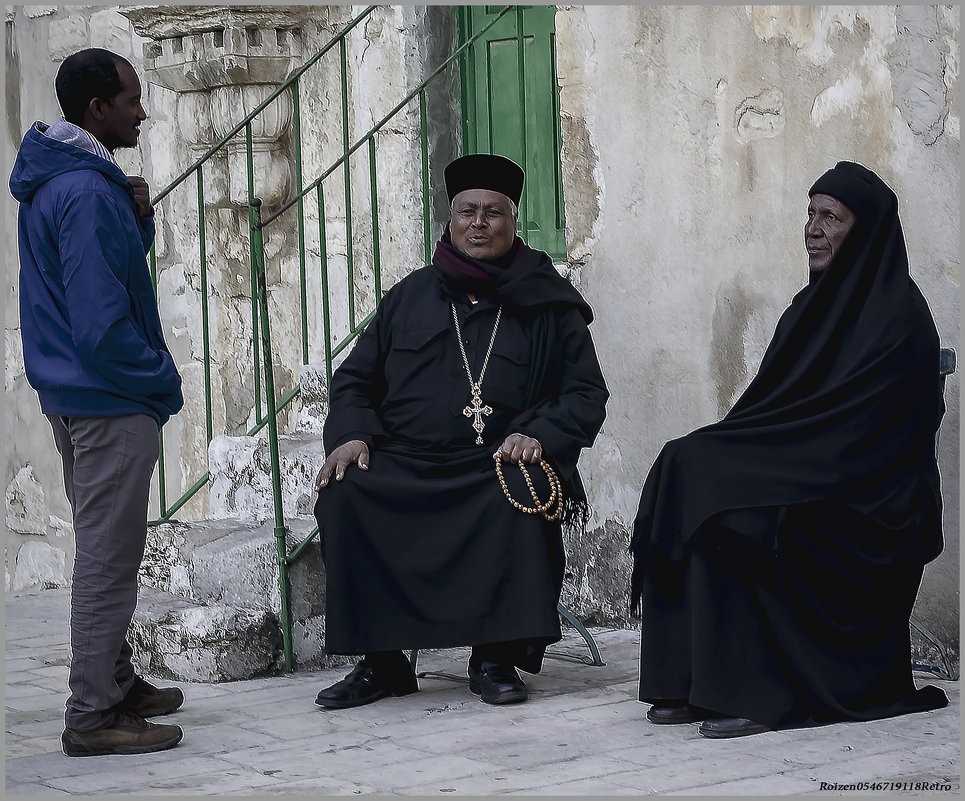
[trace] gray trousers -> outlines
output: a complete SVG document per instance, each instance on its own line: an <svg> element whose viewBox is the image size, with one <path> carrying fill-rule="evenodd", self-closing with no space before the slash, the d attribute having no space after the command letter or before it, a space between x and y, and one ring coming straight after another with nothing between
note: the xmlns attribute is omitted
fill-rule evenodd
<svg viewBox="0 0 965 801"><path fill-rule="evenodd" d="M150 482L159 453L158 425L148 414L103 418L70 418L48 415L56 445L62 457L65 488L72 509L76 548L72 577L70 623L71 661L68 680L70 692L65 715L66 727L86 732L103 726L111 720L110 709L122 700L135 679L131 648L126 636L137 603L137 574L145 550Z"/></svg>

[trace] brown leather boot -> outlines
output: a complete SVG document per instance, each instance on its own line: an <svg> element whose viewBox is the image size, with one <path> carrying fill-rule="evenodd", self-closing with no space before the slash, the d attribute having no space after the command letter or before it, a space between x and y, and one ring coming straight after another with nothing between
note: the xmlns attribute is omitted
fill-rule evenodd
<svg viewBox="0 0 965 801"><path fill-rule="evenodd" d="M139 754L165 750L176 746L183 737L182 729L175 725L163 725L151 723L139 715L126 711L116 711L112 722L100 729L84 732L66 728L61 737L64 753L69 756L83 756Z"/></svg>
<svg viewBox="0 0 965 801"><path fill-rule="evenodd" d="M158 688L149 683L140 676L136 675L134 679L134 683L123 700L117 705L116 709L132 712L142 717L149 717L168 714L180 708L184 700L183 692L178 687L164 688Z"/></svg>

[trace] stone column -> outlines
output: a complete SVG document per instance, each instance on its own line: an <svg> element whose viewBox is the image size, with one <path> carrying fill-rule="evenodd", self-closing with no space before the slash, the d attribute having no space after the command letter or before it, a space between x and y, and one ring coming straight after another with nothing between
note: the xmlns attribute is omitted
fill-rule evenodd
<svg viewBox="0 0 965 801"><path fill-rule="evenodd" d="M266 99L304 61L303 28L311 9L297 6L242 7L173 5L169 6L138 6L121 10L139 34L153 41L144 47L146 80L178 93L177 114L181 129L196 159L227 134L242 119ZM254 192L270 208L286 201L291 179L291 162L286 139L292 123L292 103L290 93L284 92L252 122ZM242 129L206 167L209 205L246 205L248 198L248 188L245 134Z"/></svg>

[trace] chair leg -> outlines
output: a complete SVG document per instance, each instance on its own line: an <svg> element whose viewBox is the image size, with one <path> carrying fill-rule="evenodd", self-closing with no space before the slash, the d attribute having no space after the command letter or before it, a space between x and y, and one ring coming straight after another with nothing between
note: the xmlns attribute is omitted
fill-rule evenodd
<svg viewBox="0 0 965 801"><path fill-rule="evenodd" d="M561 604L558 604L558 612L562 616L580 633L586 643L592 657L591 666L603 666L606 664L602 659L599 649L592 635L575 615L569 610ZM418 649L413 649L409 655L409 661L414 673L417 673Z"/></svg>
<svg viewBox="0 0 965 801"><path fill-rule="evenodd" d="M576 628L583 638L589 648L592 658L591 666L604 666L606 663L602 660L600 652L596 643L592 635L585 627L579 619L569 610L561 604L558 604L558 611L560 615Z"/></svg>

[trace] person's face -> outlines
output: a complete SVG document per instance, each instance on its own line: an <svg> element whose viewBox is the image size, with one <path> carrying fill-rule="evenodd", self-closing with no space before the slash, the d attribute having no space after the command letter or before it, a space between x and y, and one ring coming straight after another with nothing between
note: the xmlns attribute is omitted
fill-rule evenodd
<svg viewBox="0 0 965 801"><path fill-rule="evenodd" d="M838 251L846 236L855 223L856 217L850 209L838 200L830 196L822 194L816 194L811 197L808 207L807 220L804 231L805 243L809 258L809 268L813 271L821 271L826 269Z"/></svg>
<svg viewBox="0 0 965 801"><path fill-rule="evenodd" d="M516 232L516 217L513 213L511 202L505 195L489 190L473 189L464 191L454 196L451 211L450 232L453 245L463 254L479 260L492 260L503 256L511 249Z"/></svg>
<svg viewBox="0 0 965 801"><path fill-rule="evenodd" d="M136 73L129 64L117 61L116 66L122 89L117 95L107 101L96 98L91 102L91 113L96 121L98 130L93 132L107 149L112 152L118 147L137 147L141 122L148 118L141 104L141 85Z"/></svg>

